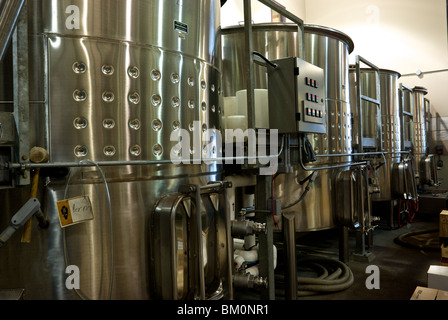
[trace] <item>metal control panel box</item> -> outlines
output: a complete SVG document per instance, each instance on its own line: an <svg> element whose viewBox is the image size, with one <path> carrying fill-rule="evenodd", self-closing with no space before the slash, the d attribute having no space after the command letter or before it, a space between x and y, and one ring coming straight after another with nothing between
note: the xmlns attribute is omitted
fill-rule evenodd
<svg viewBox="0 0 448 320"><path fill-rule="evenodd" d="M324 70L299 58L292 57L273 61L271 62L277 66L268 68L269 107L270 125L270 129L278 129L280 133L326 133L325 80Z"/></svg>

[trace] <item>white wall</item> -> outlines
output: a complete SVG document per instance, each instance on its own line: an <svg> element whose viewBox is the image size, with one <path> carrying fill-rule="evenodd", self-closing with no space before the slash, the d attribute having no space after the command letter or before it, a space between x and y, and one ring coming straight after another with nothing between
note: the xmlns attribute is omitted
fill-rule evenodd
<svg viewBox="0 0 448 320"><path fill-rule="evenodd" d="M244 11L243 0L228 0L222 9L221 14L221 22L223 27L237 25L244 21ZM255 23L262 23L271 22L271 9L261 3L257 0L251 0L252 14L252 21ZM287 10L303 20L305 15L305 0L277 0L278 4L285 6Z"/></svg>

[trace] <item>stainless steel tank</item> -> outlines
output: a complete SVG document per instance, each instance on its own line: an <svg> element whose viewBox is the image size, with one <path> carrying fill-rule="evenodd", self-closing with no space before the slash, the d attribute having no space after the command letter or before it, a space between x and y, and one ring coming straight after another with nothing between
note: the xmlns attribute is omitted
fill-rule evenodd
<svg viewBox="0 0 448 320"><path fill-rule="evenodd" d="M414 151L416 168L419 168L421 160L424 157L428 154L428 147L426 122L425 101L425 97L428 92L426 88L417 86L413 88L414 104L414 135L415 139L414 144Z"/></svg>
<svg viewBox="0 0 448 320"><path fill-rule="evenodd" d="M325 70L326 82L327 125L328 133L323 135L309 135L310 141L316 153L320 155L341 153L349 155L352 151L351 142L351 115L349 99L348 62L348 55L353 51L354 47L352 40L346 35L339 31L326 27L310 25L304 25L304 39L305 56L301 57L299 50L299 43L301 39L296 25L288 24L262 24L253 26L253 32L254 50L259 52L271 60L294 56L301 58ZM297 232L321 230L331 228L335 226L333 202L332 170L320 171L305 199L290 209L301 212L295 220L295 228ZM244 52L244 28L239 26L223 29L223 83L224 93L226 97L234 95L236 91L246 88L242 56ZM297 182L304 179L312 172L307 172L297 166L292 174L283 174L276 177L275 182L275 197L282 199L282 206L293 202L300 197L305 188ZM255 88L266 89L266 75L263 68L256 68L255 81ZM349 156L336 159L328 158L321 158L316 165L331 163L339 161L350 161Z"/></svg>
<svg viewBox="0 0 448 320"><path fill-rule="evenodd" d="M424 185L435 186L439 186L435 155L430 154L429 142L430 136L430 101L424 97L429 93L426 88L418 86L413 88L414 106L414 151L415 167L417 171L416 180L417 178L417 183Z"/></svg>
<svg viewBox="0 0 448 320"><path fill-rule="evenodd" d="M247 89L247 75L245 72L245 66L247 54L245 47L245 39L244 26L230 26L222 29L222 44L223 52L222 56L223 70L223 93L225 97L230 97L235 96L238 91ZM299 43L303 40L300 33L298 33L298 26L294 24L267 23L265 24L256 24L252 26L253 48L267 58L273 60L285 57L295 56L303 59L299 51ZM267 76L263 67L255 65L254 72L255 89L267 89Z"/></svg>
<svg viewBox="0 0 448 320"><path fill-rule="evenodd" d="M402 115L402 150L406 151L410 151L414 150L414 97L413 90L405 85L401 83L399 87L400 101L400 111Z"/></svg>
<svg viewBox="0 0 448 320"><path fill-rule="evenodd" d="M372 194L372 201L378 201L389 200L393 199L391 187L392 180L391 179L392 169L396 163L400 163L401 159L401 154L402 120L400 114L400 108L399 85L398 81L401 76L398 72L391 70L380 69L379 72L381 105L380 114L377 114L377 105L368 102L362 104L362 119L357 119L360 111L354 111L355 122L362 121L362 133L355 129L356 135L355 141L360 141L360 134L364 137L378 142L369 146L371 151L380 151L385 153L382 157L376 156L377 161L374 163L376 183L380 191ZM377 97L376 73L371 69L361 69L361 94L368 97ZM355 70L351 69L350 75L352 83L355 83ZM378 132L381 132L381 141L377 140ZM356 93L352 92L353 99L356 99ZM354 92L355 85L351 86Z"/></svg>
<svg viewBox="0 0 448 320"><path fill-rule="evenodd" d="M170 139L171 133L183 129L190 132L192 148L181 151L205 158L215 158L219 147L207 149L205 132L209 129L219 129L222 103L220 23L220 1L102 0L33 1L29 22L31 33L30 54L38 58L33 67L42 71L32 84L44 88L45 104L37 113L36 122L44 124L39 144L49 150L51 163L89 163L88 167L72 168L67 175L52 175L45 184L44 210L51 222L50 230L33 230L33 242L26 248L15 238L0 253L0 261L6 261L0 275L0 287L24 287L28 299L174 299L197 298L199 293L192 286L188 254L191 242L184 228L192 214L176 209L174 243L168 234L161 235L152 223L162 207L168 206L165 196L178 193L181 186L191 184L201 186L221 178L221 167L215 163L173 165L170 160L170 152L178 142ZM197 208L202 220L205 289L209 298L222 296L222 282L227 256L218 253L229 244L221 238L222 228L218 224L221 207L215 204L216 208ZM78 196L86 196L91 200L94 216L93 220L62 229L59 223L57 201ZM12 189L2 193L2 211L11 212L27 196L27 192ZM80 267L80 290L68 290L65 284L67 276L65 268L69 265ZM174 264L177 273L171 277L160 265L161 261ZM134 165L132 161L153 161L159 161L158 165ZM179 199L173 199L172 208L179 206ZM199 130L193 130L195 122L199 123ZM98 162L111 164L100 168ZM195 137L201 145L192 145ZM171 286L171 290L163 290L164 286ZM172 256L165 251L175 250ZM154 260L160 264L154 268ZM154 250L157 241L159 248Z"/></svg>
<svg viewBox="0 0 448 320"><path fill-rule="evenodd" d="M317 155L339 155L335 157L326 157L318 158L318 161L309 167L349 163L353 160L350 155L353 150L352 129L352 110L350 98L349 63L349 55L354 49L354 44L351 38L343 32L323 26L305 25L305 60L323 69L325 73L326 83L326 92L327 134L312 134L308 136ZM337 176L343 172L349 171L350 167L322 170L318 172L319 178L315 181L314 192L320 196L307 198L298 210L304 212L314 211L319 213L312 219L315 230L331 228L340 223L347 224L342 215L342 205L336 200ZM299 181L305 178L309 173L298 170L297 175ZM286 199L292 195L285 195ZM306 229L299 229L299 231L306 231Z"/></svg>

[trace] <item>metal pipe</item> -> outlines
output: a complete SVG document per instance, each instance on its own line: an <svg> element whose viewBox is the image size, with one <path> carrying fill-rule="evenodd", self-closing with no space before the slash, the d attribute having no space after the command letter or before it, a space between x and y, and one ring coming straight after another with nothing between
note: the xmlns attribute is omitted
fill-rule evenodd
<svg viewBox="0 0 448 320"><path fill-rule="evenodd" d="M390 151L386 152L368 152L360 153L340 154L336 154L320 155L316 155L316 157L343 157L352 156L371 155L376 155L395 154L407 154L412 153L409 151Z"/></svg>
<svg viewBox="0 0 448 320"><path fill-rule="evenodd" d="M273 219L271 218L271 214L259 212L262 210L268 210L268 199L272 197L271 177L257 175L256 179L255 194L255 206L257 209L255 216L255 221L266 224L266 234L259 234L259 271L260 277L267 280L267 287L260 290L260 298L263 300L275 300L275 287L274 260L274 256L273 249L274 245L273 238Z"/></svg>
<svg viewBox="0 0 448 320"><path fill-rule="evenodd" d="M245 34L246 58L246 74L247 84L246 82L247 90L247 112L248 128L255 128L255 104L254 100L255 92L254 67L253 62L254 64L253 50L252 25L251 0L244 0L244 14L245 28L244 26Z"/></svg>
<svg viewBox="0 0 448 320"><path fill-rule="evenodd" d="M0 0L0 10L1 8L0 17L0 62L2 61L15 28L17 24L18 18L21 12L23 6L26 0Z"/></svg>
<svg viewBox="0 0 448 320"><path fill-rule="evenodd" d="M279 13L286 18L290 20L298 25L299 33L303 34L302 35L301 40L299 43L299 48L300 58L304 58L304 51L305 49L303 33L304 35L304 21L282 7L273 1L269 0L257 0L266 6Z"/></svg>
<svg viewBox="0 0 448 320"><path fill-rule="evenodd" d="M356 81L357 83L356 88L358 109L359 117L358 130L360 137L359 146L359 150L364 150L364 142L365 138L363 134L364 130L364 125L363 120L364 118L363 113L362 102L367 101L376 105L377 105L377 119L376 123L377 131L376 143L375 147L377 147L380 151L382 148L382 142L381 135L382 137L381 118L381 96L380 75L380 71L378 67L372 63L357 54L355 63L356 69ZM360 66L361 62L365 64L375 72L376 88L376 99L366 96L362 94L362 89L361 68ZM369 147L373 147L370 144Z"/></svg>
<svg viewBox="0 0 448 320"><path fill-rule="evenodd" d="M11 10L17 10L17 17L15 30L12 36L13 78L14 115L16 124L17 140L17 155L22 159L29 158L30 146L30 106L29 102L30 94L29 54L28 19L28 7L25 1L19 10L18 6ZM16 186L25 186L30 184L30 174L28 172L17 177Z"/></svg>
<svg viewBox="0 0 448 320"><path fill-rule="evenodd" d="M356 166L363 165L367 165L367 161L361 162L354 163L350 162L349 162L345 164L339 164L331 166L327 166L310 168L306 168L303 162L302 156L302 152L301 151L303 147L302 138L298 138L300 142L298 155L300 165L304 171L315 171L338 168ZM352 155L350 154L344 155L348 157Z"/></svg>
<svg viewBox="0 0 448 320"><path fill-rule="evenodd" d="M0 168L1 167L12 169L22 169L27 170L37 168L59 168L82 167L91 167L95 164L82 162L66 162L44 163L39 164L37 163L6 163L0 164ZM137 160L133 161L100 161L96 162L99 166L103 167L124 166L129 166L134 165L138 166L149 165L171 165L174 163L170 160L160 160L156 161L148 160L142 160L140 161ZM212 162L230 160L240 160L261 159L265 159L278 157L279 155L274 156L254 157L236 157L208 159L203 159L204 162Z"/></svg>
<svg viewBox="0 0 448 320"><path fill-rule="evenodd" d="M415 72L416 73L403 74L402 77L415 76L421 77L422 76L426 74L438 73L443 72L448 72L448 69L437 69L439 70L424 71L419 73Z"/></svg>
<svg viewBox="0 0 448 320"><path fill-rule="evenodd" d="M201 191L201 187L196 184L194 193L195 205L195 210L192 210L192 232L194 236L194 241L193 253L197 258L196 262L197 266L198 287L200 299L205 301L205 281L204 262L203 241L202 232L202 228Z"/></svg>
<svg viewBox="0 0 448 320"><path fill-rule="evenodd" d="M91 167L96 165L92 163L87 161L81 161L79 162L67 162L45 163L0 163L0 168L18 169L22 169L27 170L37 168L54 168L87 167ZM173 160L133 160L131 161L96 161L95 163L102 167L138 165L154 165L173 164ZM281 147L277 155L273 155L259 156L225 157L218 157L216 158L200 159L204 162L211 162L237 160L254 160L278 158L283 152L285 140L283 136Z"/></svg>
<svg viewBox="0 0 448 320"><path fill-rule="evenodd" d="M297 300L297 266L295 232L295 214L282 214L283 227L285 252L286 259L285 274L285 298L288 300Z"/></svg>

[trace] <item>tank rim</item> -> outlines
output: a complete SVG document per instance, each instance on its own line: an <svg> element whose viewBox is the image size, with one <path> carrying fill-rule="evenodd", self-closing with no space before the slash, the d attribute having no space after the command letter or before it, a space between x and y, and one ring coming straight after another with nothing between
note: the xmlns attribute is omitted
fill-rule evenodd
<svg viewBox="0 0 448 320"><path fill-rule="evenodd" d="M414 91L422 92L425 96L428 92L428 89L424 87L420 86L416 86L413 88L413 92Z"/></svg>
<svg viewBox="0 0 448 320"><path fill-rule="evenodd" d="M349 53L351 54L354 50L355 46L353 41L350 36L343 32L329 27L317 25L309 24L304 24L304 28L305 32L309 31L317 34L321 34L321 35L333 37L343 41L347 44Z"/></svg>
<svg viewBox="0 0 448 320"><path fill-rule="evenodd" d="M352 53L354 49L354 43L350 37L346 34L338 30L332 28L316 25L308 24L304 24L304 32L312 32L316 34L333 37L346 43L349 53ZM290 29L294 30L298 28L297 24L293 23L282 23L274 22L272 23L258 23L252 25L253 30L259 31L268 30L273 30L278 31L278 29ZM236 32L240 32L240 30L244 28L244 25L235 25L231 26L225 27L221 29L223 34L228 34Z"/></svg>
<svg viewBox="0 0 448 320"><path fill-rule="evenodd" d="M402 74L397 71L392 70L388 69L383 69L379 68L380 73L396 74L398 78L401 78ZM355 69L355 65L351 64L349 67L350 72L351 71ZM373 69L365 68L361 68L361 70L364 70L373 71Z"/></svg>

